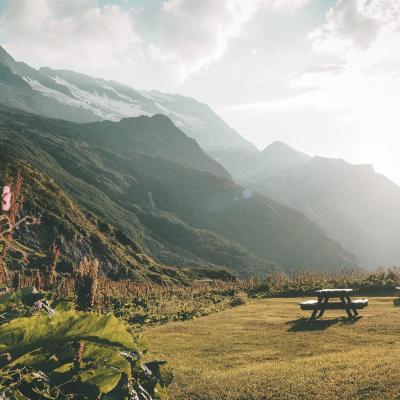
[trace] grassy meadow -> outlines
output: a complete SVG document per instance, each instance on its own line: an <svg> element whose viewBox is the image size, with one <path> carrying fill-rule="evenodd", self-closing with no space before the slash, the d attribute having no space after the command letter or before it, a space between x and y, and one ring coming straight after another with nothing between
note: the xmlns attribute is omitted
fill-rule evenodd
<svg viewBox="0 0 400 400"><path fill-rule="evenodd" d="M361 317L353 321L346 320L344 311L327 311L322 319L311 323L306 322L309 312L301 311L297 305L299 298L275 298L255 300L244 305L190 321L171 322L161 326L149 327L144 332L148 340L152 357L166 358L174 371L175 381L169 391L171 400L241 400L292 399L362 399L387 400L400 398L400 343L399 339L400 325L400 309L393 306L393 297L369 297L369 307L360 312Z"/></svg>

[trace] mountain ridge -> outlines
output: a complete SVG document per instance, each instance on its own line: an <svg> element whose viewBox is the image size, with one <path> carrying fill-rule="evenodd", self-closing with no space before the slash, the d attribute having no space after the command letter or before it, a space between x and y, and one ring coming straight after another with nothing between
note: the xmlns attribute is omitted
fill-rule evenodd
<svg viewBox="0 0 400 400"><path fill-rule="evenodd" d="M357 264L355 258L335 242L329 239L318 227L299 212L255 194L250 193L227 178L200 171L161 157L157 145L152 156L149 149L144 152L136 145L131 147L117 141L112 146L99 144L98 124L77 124L66 121L49 119L8 109L0 109L0 149L5 153L34 164L38 168L49 172L52 178L83 207L106 222L114 225L133 241L138 236L143 237L142 244L147 253L158 262L184 266L207 266L219 265L245 276L256 274L260 276L280 266L289 271L300 266L328 270ZM140 117L135 120L148 122L152 119ZM169 130L156 129L160 136Z"/></svg>
<svg viewBox="0 0 400 400"><path fill-rule="evenodd" d="M293 162L285 169L265 169L261 168L241 181L241 183L281 203L299 210L323 229L331 237L347 248L352 250L363 265L370 267L376 267L383 264L396 265L400 262L400 253L397 249L397 239L400 232L400 213L398 206L400 199L400 187L383 175L376 172L371 164L352 164L340 158L310 157L302 163L297 163L297 155L301 153L293 149L296 153ZM272 156L269 161L273 164L275 160Z"/></svg>
<svg viewBox="0 0 400 400"><path fill-rule="evenodd" d="M68 70L56 70L46 67L42 67L37 70L24 63L15 61L4 49L0 47L1 51L0 63L9 68L9 74L5 70L0 76L0 82L8 88L9 94L0 94L0 104L10 105L10 99L16 108L53 118L66 119L75 122L92 122L106 119L115 121L128 117L135 117L141 115L165 114L187 135L195 139L203 149L213 151L227 147L254 150L255 146L246 140L230 127L207 105L199 102L192 98L176 94L168 94L159 92L155 90L147 91L138 91L128 86L114 81L91 77L87 75ZM9 82L13 74L14 85ZM18 85L21 86L19 91L15 90Z"/></svg>

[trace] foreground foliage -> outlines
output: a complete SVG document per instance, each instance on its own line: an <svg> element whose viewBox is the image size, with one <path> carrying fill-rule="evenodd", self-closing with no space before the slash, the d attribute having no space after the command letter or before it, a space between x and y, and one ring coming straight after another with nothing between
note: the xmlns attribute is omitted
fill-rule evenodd
<svg viewBox="0 0 400 400"><path fill-rule="evenodd" d="M165 385L171 381L171 375L165 368L163 361L142 364L140 360L145 350L143 344L129 331L125 325L112 314L103 314L76 311L70 303L63 301L47 301L39 292L26 289L15 292L7 292L0 296L1 327L0 334L0 392L4 398L12 400L33 399L122 399L146 400L166 398Z"/></svg>
<svg viewBox="0 0 400 400"><path fill-rule="evenodd" d="M20 217L23 201L21 176L19 172L16 179L2 189L0 221L0 313L0 394L1 400L48 399L60 400L67 399L100 399L161 400L166 398L165 386L169 384L172 378L171 374L163 374L165 361L154 361L145 365L140 362L145 349L127 327L111 313L100 313L95 311L98 283L99 260L84 257L74 275L69 278L73 280L72 302L68 302L58 289L64 282L64 277L56 270L61 254L54 241L43 260L35 280L28 285L23 280L23 270L28 264L28 254L35 253L14 238L20 226L40 222L32 217ZM23 266L10 274L9 264L14 265L13 258L17 254L22 254ZM35 286L44 291L39 292Z"/></svg>

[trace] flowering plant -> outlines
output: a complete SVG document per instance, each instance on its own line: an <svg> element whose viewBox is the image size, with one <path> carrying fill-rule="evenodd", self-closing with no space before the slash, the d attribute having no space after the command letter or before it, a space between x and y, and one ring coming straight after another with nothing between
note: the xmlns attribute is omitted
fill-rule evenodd
<svg viewBox="0 0 400 400"><path fill-rule="evenodd" d="M30 216L26 216L18 219L20 209L23 201L21 192L22 182L22 177L18 174L17 179L11 183L15 183L14 193L12 194L11 185L4 186L2 190L0 222L0 281L4 278L4 274L7 278L7 269L5 265L5 260L9 251L13 252L18 258L23 260L26 264L29 255L34 253L35 251L19 242L13 237L13 233L22 225L29 225L41 223L39 219Z"/></svg>
<svg viewBox="0 0 400 400"><path fill-rule="evenodd" d="M4 211L6 212L10 210L11 206L11 190L9 186L4 186L2 192L2 211Z"/></svg>

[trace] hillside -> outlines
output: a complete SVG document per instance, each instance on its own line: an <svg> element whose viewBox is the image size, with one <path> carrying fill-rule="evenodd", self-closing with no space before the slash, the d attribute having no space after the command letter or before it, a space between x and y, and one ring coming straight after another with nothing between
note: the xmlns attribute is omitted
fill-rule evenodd
<svg viewBox="0 0 400 400"><path fill-rule="evenodd" d="M40 224L33 227L20 228L16 233L16 238L37 251L39 255L30 257L28 268L41 268L45 262L44 257L54 240L63 255L58 268L63 272L72 272L74 267L86 256L99 258L101 264L102 272L108 276L115 279L130 278L136 281L152 281L158 283L188 283L194 279L204 278L230 280L236 275L248 275L249 271L244 267L248 264L252 265L251 273L270 271L275 266L262 261L246 250L213 233L194 229L168 214L155 212L141 215L149 224L173 234L175 239L165 248L158 248L169 267L155 260L146 253L142 246L145 227L137 221L135 237L131 238L111 223L106 222L101 218L82 208L73 200L47 175L23 161L1 157L0 164L5 176L14 176L19 170L24 180L25 201L22 212L40 218ZM191 253L180 247L180 241L197 249ZM19 263L14 261L10 264L16 267ZM133 229L134 223L131 218L130 222ZM231 272L224 265L230 266Z"/></svg>
<svg viewBox="0 0 400 400"><path fill-rule="evenodd" d="M400 233L400 214L398 206L400 202L400 188L385 177L377 173L368 165L353 165L342 160L319 157L312 158L292 149L287 151L288 157L284 166L281 161L281 151L277 157L276 147L270 146L261 155L260 168L254 175L241 181L268 197L299 210L324 229L327 234L355 254L364 266L373 267L381 265L398 265L400 261L400 252L397 244Z"/></svg>
<svg viewBox="0 0 400 400"><path fill-rule="evenodd" d="M24 178L23 186L25 199L22 212L26 215L32 215L40 218L40 224L32 227L25 226L16 231L16 237L37 251L39 255L30 257L30 268L42 267L46 261L40 254L45 255L54 241L63 254L58 267L62 272L72 272L74 267L86 256L99 258L103 273L115 278L132 278L138 281L150 280L159 283L163 282L180 283L188 282L189 275L196 275L195 271L181 271L161 265L145 253L138 243L131 240L121 231L81 208L49 177L25 162L9 159L3 156L0 161L2 175L15 176L18 170ZM198 276L203 272L198 271Z"/></svg>
<svg viewBox="0 0 400 400"><path fill-rule="evenodd" d="M309 267L323 270L336 269L355 264L355 258L336 243L329 239L319 228L300 213L258 195L253 195L228 179L197 170L184 165L187 160L194 159L200 148L193 142L186 159L179 163L171 161L167 151L164 158L160 156L159 138L150 140L141 147L140 140L116 140L108 141L107 132L123 132L134 137L141 137L140 130L151 131L154 135L179 137L179 129L173 132L169 121L164 117L142 117L114 123L111 128L105 130L103 124L86 124L82 125L30 115L3 108L0 112L0 148L3 154L27 161L41 170L45 171L82 207L119 229L133 241L141 237L140 243L149 255L159 262L171 265L192 266L223 266L243 276L254 274L262 275L279 265L288 271L302 267ZM152 125L165 122L166 129L151 130ZM182 141L187 143L187 138L181 136Z"/></svg>
<svg viewBox="0 0 400 400"><path fill-rule="evenodd" d="M163 158L169 160L186 167L192 168L230 179L231 178L228 172L202 150L195 140L191 139L178 129L174 125L170 119L162 115L157 114L150 118L145 116L134 118L127 118L122 120L118 123L107 121L97 122L90 124L86 124L79 133L79 138L87 141L100 148L106 148L114 150L125 157L129 157L132 149L140 153Z"/></svg>

